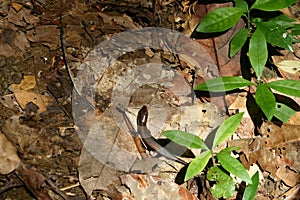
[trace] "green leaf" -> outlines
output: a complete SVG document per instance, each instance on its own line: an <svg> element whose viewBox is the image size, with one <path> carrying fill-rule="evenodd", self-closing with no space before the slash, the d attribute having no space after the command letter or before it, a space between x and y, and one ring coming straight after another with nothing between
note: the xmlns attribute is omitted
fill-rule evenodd
<svg viewBox="0 0 300 200"><path fill-rule="evenodd" d="M234 56L243 46L247 40L248 34L248 30L245 28L241 29L239 32L238 31L232 39L230 43L230 57Z"/></svg>
<svg viewBox="0 0 300 200"><path fill-rule="evenodd" d="M232 27L233 25L237 23L240 18L243 14L243 9L234 7L221 7L223 8L218 8L208 13L203 19L198 26L196 30L196 31L201 32L207 33L224 31Z"/></svg>
<svg viewBox="0 0 300 200"><path fill-rule="evenodd" d="M228 91L236 89L242 87L253 85L253 83L247 80L237 76L223 76L225 77L220 77L209 80L195 87L195 90L200 90L204 91L217 92Z"/></svg>
<svg viewBox="0 0 300 200"><path fill-rule="evenodd" d="M245 190L243 196L242 200L254 200L254 198L256 194L259 183L259 173L257 172L252 176L251 181L252 179L252 184L249 184L247 185Z"/></svg>
<svg viewBox="0 0 300 200"><path fill-rule="evenodd" d="M193 148L209 150L209 149L204 142L204 141L197 136L193 134L178 130L168 130L163 132L162 131L162 135L166 136L167 138L176 143L183 146Z"/></svg>
<svg viewBox="0 0 300 200"><path fill-rule="evenodd" d="M294 51L293 46L293 37L285 28L274 21L269 21L265 22L262 22L256 23L256 25L263 33L266 39L266 41L272 44L283 48L291 51L292 52Z"/></svg>
<svg viewBox="0 0 300 200"><path fill-rule="evenodd" d="M208 170L206 178L210 181L214 181L217 183L212 186L211 189L211 191L214 197L219 198L223 197L225 199L230 197L234 195L235 191L235 184L232 178L228 175L221 169L217 166L213 166Z"/></svg>
<svg viewBox="0 0 300 200"><path fill-rule="evenodd" d="M292 33L291 34L295 36L296 36L300 35L300 24L296 24L292 27L291 31Z"/></svg>
<svg viewBox="0 0 300 200"><path fill-rule="evenodd" d="M282 9L291 5L295 3L298 0L256 0L252 6L251 9L257 9L265 11L276 11Z"/></svg>
<svg viewBox="0 0 300 200"><path fill-rule="evenodd" d="M284 104L280 103L276 103L276 107L274 115L275 117L284 122L287 123L291 116L295 114L297 112L293 110L293 109L289 107Z"/></svg>
<svg viewBox="0 0 300 200"><path fill-rule="evenodd" d="M241 120L244 113L238 113L228 118L222 123L218 129L214 138L213 144L213 148L214 148L222 142L226 140L229 137L235 132L239 125Z"/></svg>
<svg viewBox="0 0 300 200"><path fill-rule="evenodd" d="M186 181L203 171L212 155L211 152L212 151L205 151L200 154L200 155L193 159L191 163L188 166L185 176L184 181Z"/></svg>
<svg viewBox="0 0 300 200"><path fill-rule="evenodd" d="M249 47L249 54L250 62L256 74L258 79L260 79L261 76L265 65L267 61L268 56L267 45L265 37L263 33L258 29L253 33L253 34L250 40Z"/></svg>
<svg viewBox="0 0 300 200"><path fill-rule="evenodd" d="M276 80L278 81L274 81L267 84L267 87L270 87L278 91L279 92L289 95L297 97L300 97L300 81L292 80Z"/></svg>
<svg viewBox="0 0 300 200"><path fill-rule="evenodd" d="M235 158L230 155L232 149L228 148L226 148L224 149L218 153L217 152L217 157L223 168L235 176L239 178L247 183L252 183L249 175L247 171L243 165Z"/></svg>
<svg viewBox="0 0 300 200"><path fill-rule="evenodd" d="M282 14L273 18L270 18L269 21L276 23L281 26L285 28L290 28L295 26L295 24L296 20L293 19L288 17L284 14Z"/></svg>
<svg viewBox="0 0 300 200"><path fill-rule="evenodd" d="M275 112L275 108L276 104L274 95L273 94L266 85L260 84L259 82L255 95L255 100L257 104L262 110L265 115L269 121L271 120Z"/></svg>
<svg viewBox="0 0 300 200"><path fill-rule="evenodd" d="M235 2L235 7L242 8L244 12L247 12L248 10L248 5L246 1L242 0L237 0L233 1Z"/></svg>

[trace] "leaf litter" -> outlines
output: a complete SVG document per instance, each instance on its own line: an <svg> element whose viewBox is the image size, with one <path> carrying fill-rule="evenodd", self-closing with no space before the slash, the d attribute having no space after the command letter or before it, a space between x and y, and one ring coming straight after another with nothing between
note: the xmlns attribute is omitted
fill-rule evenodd
<svg viewBox="0 0 300 200"><path fill-rule="evenodd" d="M156 26L180 30L188 36L193 35L193 31L203 15L200 11L207 9L203 4L171 1L128 1L124 2L88 1L22 1L14 2L7 0L1 2L0 13L1 28L0 73L1 84L0 89L1 96L0 105L1 142L0 157L6 160L1 169L0 198L29 199L70 199L77 197L86 198L86 194L90 197L119 199L123 198L140 199L144 197L171 199L207 199L214 199L209 192L210 188L201 179L203 193L199 195L196 190L175 183L175 175L181 167L171 163L172 168L160 159L148 159L149 165L157 169L147 174L128 173L108 167L91 155L83 142L89 135L77 135L78 127L74 125L72 113L72 81L65 66L61 49L60 26L64 29L66 44L66 53L72 73L76 74L87 55L98 43L122 31L151 26ZM222 121L219 109L225 107L222 98L213 104L197 101L182 112L173 108L189 101L190 86L186 80L192 82L196 85L203 81L201 75L191 76L197 62L188 63L193 59L181 57L177 58L167 52L148 49L146 53L142 51L135 54L128 54L120 58L115 68L111 68L98 85L96 96L97 120L101 119L103 113L109 109L112 88L118 86L116 79L121 78L122 84L128 80L122 79L121 69L130 71L138 65L152 61L171 66L187 79L175 78L165 82L175 87L164 88L155 83L137 89L135 96L129 96L133 123L140 105L147 103L151 105L149 127L156 138L162 139L160 133L161 129L176 128L190 131L204 138ZM288 123L281 126L264 122L260 129L261 136L255 136L253 123L246 118L232 143L228 144L242 146L240 159L246 167L257 162L263 175L258 198L263 199L282 198L295 195L299 189L299 139L297 132L299 124L294 124L299 121L296 113ZM235 76L240 74L239 56L228 59L228 44L234 32L239 29L240 23L228 33L212 39L195 39L208 52L214 63L219 63L219 73L217 68L208 68L207 72L213 77L219 74ZM127 127L123 124L119 134L124 134L113 143L128 149L134 156L138 155L131 137L128 137ZM226 95L228 106L235 102L232 111L245 111L245 100L236 94ZM280 72L283 78L299 79L297 69L290 74L285 65ZM159 109L155 109L156 104L166 109L165 124L156 121L160 115ZM118 129L109 116L105 116L111 129ZM90 123L79 127L92 127L93 120L82 119L82 123ZM298 60L294 56L283 53L290 60ZM194 110L199 110L198 115L187 115ZM220 5L207 6L211 11ZM146 94L149 96L147 100L138 98ZM137 164L133 171L142 168ZM283 59L276 57L276 64ZM89 112L82 117L89 119ZM295 47L296 56L300 51ZM62 15L62 25L58 20Z"/></svg>

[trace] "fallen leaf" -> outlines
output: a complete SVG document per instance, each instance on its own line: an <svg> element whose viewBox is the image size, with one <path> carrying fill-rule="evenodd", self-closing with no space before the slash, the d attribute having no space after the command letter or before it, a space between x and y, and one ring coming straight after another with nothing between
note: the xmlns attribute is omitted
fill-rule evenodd
<svg viewBox="0 0 300 200"><path fill-rule="evenodd" d="M49 99L47 95L42 95L33 91L33 90L36 86L36 81L34 76L24 76L24 78L21 82L20 84L12 84L12 88L14 91L14 95L21 108L24 110L27 104L31 102L37 105L39 109L37 110L39 111L36 112L41 113L47 110L46 106L48 105Z"/></svg>
<svg viewBox="0 0 300 200"><path fill-rule="evenodd" d="M15 146L10 142L2 132L0 132L0 173L3 174L7 174L15 170L18 164L21 162L20 159L17 154L17 150Z"/></svg>
<svg viewBox="0 0 300 200"><path fill-rule="evenodd" d="M161 178L147 175L137 174L126 174L121 176L121 178L122 184L126 185L130 190L135 199L161 199L184 200L197 200L198 198L189 192L187 189L172 182L170 182Z"/></svg>
<svg viewBox="0 0 300 200"><path fill-rule="evenodd" d="M19 12L23 7L23 5L16 2L12 2L12 6L14 10L15 9L16 12Z"/></svg>
<svg viewBox="0 0 300 200"><path fill-rule="evenodd" d="M289 143L300 141L300 135L298 134L297 134L300 127L299 125L296 125L284 124L280 127L270 122L264 122L261 127L260 129L262 134L263 134L263 138L266 138L266 145L275 148L279 146L283 146Z"/></svg>
<svg viewBox="0 0 300 200"><path fill-rule="evenodd" d="M289 124L300 125L300 112L297 112L293 115L292 115L288 122Z"/></svg>
<svg viewBox="0 0 300 200"><path fill-rule="evenodd" d="M35 76L24 76L22 81L20 82L22 83L16 84L12 84L12 86L13 90L28 90L33 89L36 85L36 81Z"/></svg>
<svg viewBox="0 0 300 200"><path fill-rule="evenodd" d="M11 28L8 26L0 26L0 47L1 45L0 51L0 55L2 55L6 57L15 56L21 56L25 53L27 48L30 46L28 40L27 40L25 35L24 32L18 31L13 28Z"/></svg>
<svg viewBox="0 0 300 200"><path fill-rule="evenodd" d="M106 165L95 158L92 155L86 148L83 148L81 152L80 159L78 165L79 179L80 183L87 195L91 197L93 191L96 190L108 191L109 190L109 186L117 183L119 179L118 177L120 173L115 169Z"/></svg>
<svg viewBox="0 0 300 200"><path fill-rule="evenodd" d="M34 170L25 166L23 163L20 163L17 168L16 171L18 175L22 180L25 184L27 188L31 191L38 200L51 200L53 199L49 196L47 188L45 184L47 179L41 174Z"/></svg>
<svg viewBox="0 0 300 200"><path fill-rule="evenodd" d="M288 186L292 187L298 183L300 178L300 175L296 172L292 170L287 167L283 166L281 166L277 169L276 174L276 176L285 182Z"/></svg>
<svg viewBox="0 0 300 200"><path fill-rule="evenodd" d="M284 124L280 127L277 125L270 122L264 122L260 129L261 134L262 132L262 137L257 137L253 139L246 139L229 141L229 146L240 146L242 151L245 155L247 159L242 159L243 164L248 167L252 164L257 162L263 171L266 171L270 173L272 177L276 177L284 182L289 185L293 185L297 184L300 180L300 175L294 172L300 170L299 151L300 135L297 134L299 129L299 125ZM290 176L295 176L291 179ZM286 172L286 175L283 173Z"/></svg>
<svg viewBox="0 0 300 200"><path fill-rule="evenodd" d="M33 30L31 30L26 33L27 39L32 42L41 42L45 45L46 45L50 47L50 49L56 49L60 47L60 41L59 34L60 36L59 30L57 25L40 25L42 26L38 26Z"/></svg>
<svg viewBox="0 0 300 200"><path fill-rule="evenodd" d="M2 131L9 139L11 141L15 144L16 144L18 149L21 152L23 152L30 146L30 144L31 146L38 136L36 132L31 128L28 127L28 126L20 124L19 119L20 116L16 115L15 115L8 119L7 119L5 124L2 127Z"/></svg>
<svg viewBox="0 0 300 200"><path fill-rule="evenodd" d="M282 61L278 63L274 63L277 67L288 73L292 74L296 74L299 70L300 72L300 61L298 60L286 60Z"/></svg>
<svg viewBox="0 0 300 200"><path fill-rule="evenodd" d="M14 111L16 114L22 111L22 110L19 105L14 95L13 94L9 94L7 95L1 96L0 101L1 104L6 107Z"/></svg>

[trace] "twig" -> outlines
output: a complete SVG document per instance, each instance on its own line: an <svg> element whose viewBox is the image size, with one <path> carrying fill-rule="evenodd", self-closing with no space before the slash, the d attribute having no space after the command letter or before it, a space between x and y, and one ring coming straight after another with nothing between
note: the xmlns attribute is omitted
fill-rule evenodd
<svg viewBox="0 0 300 200"><path fill-rule="evenodd" d="M87 99L80 94L78 89L75 84L74 78L71 70L68 64L68 60L66 54L66 42L65 40L63 27L62 20L62 14L61 12L59 20L60 22L60 35L61 47L63 60L68 73L69 78L72 83L72 84L77 95L87 103L92 110L96 109L95 108Z"/></svg>

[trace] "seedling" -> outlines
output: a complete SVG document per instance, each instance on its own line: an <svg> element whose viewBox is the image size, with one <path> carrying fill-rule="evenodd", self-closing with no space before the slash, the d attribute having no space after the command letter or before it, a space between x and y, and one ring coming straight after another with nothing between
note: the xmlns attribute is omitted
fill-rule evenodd
<svg viewBox="0 0 300 200"><path fill-rule="evenodd" d="M268 83L263 81L263 72L269 56L268 45L286 49L293 52L293 43L300 41L296 37L300 32L300 24L296 24L296 21L287 17L278 11L293 4L297 1L295 0L257 0L251 4L252 1L238 0L234 0L234 7L225 7L219 8L208 13L197 27L196 31L206 33L226 31L232 27L242 18L245 22L245 27L238 31L232 39L230 45L230 57L234 56L243 46L248 48L247 54L252 68L254 72L252 81L247 80L243 77L219 77L208 81L197 86L195 90L214 92L221 92L234 90L242 87L255 85L256 91L253 95L256 102L269 122L274 117L286 123L295 112L292 108L282 102L277 102L273 92L275 90L283 94L298 97L300 97L300 82L295 80L281 80L273 81ZM284 67L295 69L299 67L295 62L286 62ZM296 66L286 66L288 64Z"/></svg>
<svg viewBox="0 0 300 200"><path fill-rule="evenodd" d="M193 134L178 130L172 130L164 131L162 134L172 141L186 147L198 149L202 150L201 154L192 160L187 169L184 180L186 181L199 174L206 168L211 158L213 165L206 170L206 178L210 181L214 181L215 183L211 189L213 195L218 198L228 198L234 195L236 188L234 180L229 174L230 174L240 179L248 184L248 188L245 193L247 196L251 197L255 195L257 189L258 181L257 174L251 179L243 165L235 158L231 156L231 152L240 148L238 147L231 147L225 148L218 152L217 151L218 145L228 139L236 130L242 118L243 113L239 113L228 118L219 126L215 135L212 148L210 150L202 139Z"/></svg>

